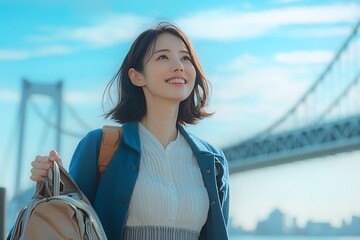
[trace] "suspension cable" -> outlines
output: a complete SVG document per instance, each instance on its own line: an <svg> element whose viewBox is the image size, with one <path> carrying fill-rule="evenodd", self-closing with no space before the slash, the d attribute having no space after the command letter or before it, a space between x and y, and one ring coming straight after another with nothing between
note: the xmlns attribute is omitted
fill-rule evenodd
<svg viewBox="0 0 360 240"><path fill-rule="evenodd" d="M90 131L92 129L80 116L72 106L64 101L64 105L66 106L70 113L72 115L79 125L80 126L86 131Z"/></svg>
<svg viewBox="0 0 360 240"><path fill-rule="evenodd" d="M334 100L325 110L319 117L314 124L319 124L325 117L328 114L332 111L334 107L338 105L343 98L350 92L351 88L357 84L360 79L360 72L359 72L346 88L342 91L340 93Z"/></svg>
<svg viewBox="0 0 360 240"><path fill-rule="evenodd" d="M61 133L68 136L76 138L84 138L82 137L86 134L83 134L62 128L58 127L60 126L52 122L42 113L40 109L33 101L31 105L36 114L38 114L38 115L44 122L46 124L50 127L56 129L60 130Z"/></svg>

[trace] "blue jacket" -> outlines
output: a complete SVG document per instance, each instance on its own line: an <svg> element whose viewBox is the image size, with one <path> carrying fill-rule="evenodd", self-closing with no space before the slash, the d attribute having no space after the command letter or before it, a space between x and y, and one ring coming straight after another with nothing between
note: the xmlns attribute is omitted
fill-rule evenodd
<svg viewBox="0 0 360 240"><path fill-rule="evenodd" d="M141 148L137 122L123 124L124 133L123 137L98 186L97 165L97 160L102 138L102 130L98 129L90 132L81 140L75 151L70 164L69 172L81 190L89 199L96 211L100 219L109 240L117 239L123 240L123 231L131 197L138 174L140 163ZM227 227L229 208L229 178L227 162L222 151L218 150L207 143L189 134L182 126L178 125L178 128L189 144L196 158L201 171L204 183L207 190L210 203L207 220L201 231L199 240L228 240Z"/></svg>

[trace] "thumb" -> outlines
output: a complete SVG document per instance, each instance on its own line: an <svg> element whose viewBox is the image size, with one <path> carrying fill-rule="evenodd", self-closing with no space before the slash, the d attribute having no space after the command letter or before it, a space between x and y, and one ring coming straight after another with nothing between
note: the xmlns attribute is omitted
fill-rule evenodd
<svg viewBox="0 0 360 240"><path fill-rule="evenodd" d="M56 151L57 150L51 150L49 154L49 159L50 161L54 161L54 160L61 164L62 162L61 158Z"/></svg>

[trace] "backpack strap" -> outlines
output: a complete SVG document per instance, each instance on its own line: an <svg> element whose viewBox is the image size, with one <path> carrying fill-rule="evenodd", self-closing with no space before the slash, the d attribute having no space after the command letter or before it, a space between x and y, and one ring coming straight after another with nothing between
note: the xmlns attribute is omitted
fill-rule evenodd
<svg viewBox="0 0 360 240"><path fill-rule="evenodd" d="M114 154L122 138L123 134L123 128L121 127L105 125L102 129L103 134L102 135L102 140L100 148L100 150L98 158L98 182L100 182L101 178L104 173Z"/></svg>

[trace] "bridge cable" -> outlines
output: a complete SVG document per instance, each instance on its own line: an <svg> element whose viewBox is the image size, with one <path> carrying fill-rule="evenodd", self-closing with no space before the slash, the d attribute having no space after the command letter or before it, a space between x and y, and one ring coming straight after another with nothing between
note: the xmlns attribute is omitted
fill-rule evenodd
<svg viewBox="0 0 360 240"><path fill-rule="evenodd" d="M342 91L328 107L319 117L315 122L314 124L320 124L323 119L324 119L326 115L330 113L334 107L338 105L341 100L347 95L352 88L353 87L359 82L360 78L360 72L359 72L346 88Z"/></svg>
<svg viewBox="0 0 360 240"><path fill-rule="evenodd" d="M264 130L252 137L252 138L256 138L267 135L285 121L290 116L294 113L299 105L306 100L309 95L313 93L318 86L324 81L326 74L328 74L333 67L333 66L343 53L346 49L357 33L358 30L360 26L360 21L358 21L349 37L347 38L345 42L342 46L337 52L333 59L320 76L314 83L305 93L285 114Z"/></svg>
<svg viewBox="0 0 360 240"><path fill-rule="evenodd" d="M41 119L45 123L50 127L55 129L59 129L61 133L62 133L65 135L76 138L83 138L85 134L83 134L62 128L61 128L56 124L52 122L43 114L38 106L33 103L31 105L36 113Z"/></svg>
<svg viewBox="0 0 360 240"><path fill-rule="evenodd" d="M87 121L84 121L72 106L64 101L64 105L66 106L70 113L81 127L86 131L90 131L92 128L85 122Z"/></svg>

